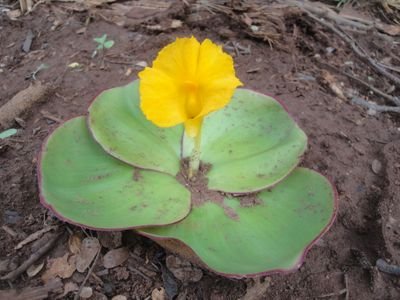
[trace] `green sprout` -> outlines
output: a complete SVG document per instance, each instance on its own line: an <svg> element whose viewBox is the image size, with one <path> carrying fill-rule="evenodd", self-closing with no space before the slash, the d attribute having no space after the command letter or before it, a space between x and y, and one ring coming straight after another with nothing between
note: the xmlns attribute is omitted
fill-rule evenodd
<svg viewBox="0 0 400 300"><path fill-rule="evenodd" d="M0 139L5 139L16 134L17 133L17 129L12 128L1 132L0 133Z"/></svg>
<svg viewBox="0 0 400 300"><path fill-rule="evenodd" d="M113 47L114 43L114 41L112 40L107 40L107 34L103 34L101 37L97 37L93 39L97 44L97 46L92 55L92 58L96 56L99 51L105 51L105 49L109 49Z"/></svg>

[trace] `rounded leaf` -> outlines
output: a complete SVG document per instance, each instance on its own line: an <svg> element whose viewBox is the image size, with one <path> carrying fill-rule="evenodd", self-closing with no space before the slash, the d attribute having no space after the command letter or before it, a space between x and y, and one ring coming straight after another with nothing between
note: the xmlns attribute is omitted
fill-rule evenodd
<svg viewBox="0 0 400 300"><path fill-rule="evenodd" d="M138 81L135 81L125 86L118 87L107 90L101 93L94 101L89 108L89 127L96 141L109 153L115 157L127 163L141 168L154 170L164 172L172 175L176 175L180 168L181 139L183 132L183 126L178 126L171 128L160 128L148 121L143 114L140 108L138 86Z"/></svg>
<svg viewBox="0 0 400 300"><path fill-rule="evenodd" d="M270 272L287 271L299 267L308 249L313 242L326 231L333 221L337 208L336 195L330 182L320 174L304 168L298 168L271 190L261 191L252 205L241 203L240 198L225 198L223 204L211 201L193 208L188 217L175 224L157 228L153 227L142 229L138 231L155 240L168 238L177 239L189 246L194 252L210 269L225 276L242 277L253 275L258 275Z"/></svg>
<svg viewBox="0 0 400 300"><path fill-rule="evenodd" d="M162 225L176 222L185 217L190 211L190 193L174 178L166 174L152 171L140 170L124 163L107 154L93 139L88 131L85 117L78 117L65 123L55 130L44 145L41 155L39 170L39 183L42 203L54 211L60 218L89 228L106 229L115 229L134 228L147 225Z"/></svg>
<svg viewBox="0 0 400 300"><path fill-rule="evenodd" d="M213 190L218 190L235 193L242 193L262 190L275 184L288 175L297 165L307 146L307 138L305 134L297 125L280 103L270 97L245 89L237 89L230 104L223 109L215 112L206 117L202 128L201 145L201 162L211 165L211 169L206 175L208 179L208 187ZM185 135L184 146L185 151L184 156L190 155L192 146L189 139Z"/></svg>

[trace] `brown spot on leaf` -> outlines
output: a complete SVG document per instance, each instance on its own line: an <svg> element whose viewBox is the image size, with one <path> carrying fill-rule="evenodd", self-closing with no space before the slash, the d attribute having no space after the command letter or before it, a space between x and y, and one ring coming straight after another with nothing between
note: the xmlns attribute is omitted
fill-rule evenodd
<svg viewBox="0 0 400 300"><path fill-rule="evenodd" d="M138 168L134 168L133 176L133 180L137 182L141 180L143 178L141 174L139 169Z"/></svg>

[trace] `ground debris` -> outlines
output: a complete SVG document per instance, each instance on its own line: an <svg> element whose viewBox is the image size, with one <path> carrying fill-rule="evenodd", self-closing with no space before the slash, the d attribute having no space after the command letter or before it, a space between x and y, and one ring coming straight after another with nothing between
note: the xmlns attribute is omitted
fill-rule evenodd
<svg viewBox="0 0 400 300"><path fill-rule="evenodd" d="M67 253L65 255L59 258L49 260L49 264L48 268L44 274L42 276L42 281L47 282L55 277L59 277L63 279L69 278L72 276L76 269L76 257L75 255L71 256Z"/></svg>
<svg viewBox="0 0 400 300"><path fill-rule="evenodd" d="M154 0L148 1L140 0L138 1L132 1L121 3L114 3L107 9L101 9L97 11L102 18L108 22L110 22L122 27L126 27L132 29L142 26L151 31L165 31L178 28L182 26L181 21L174 18L176 16L182 15L184 7L182 1L172 1Z"/></svg>
<svg viewBox="0 0 400 300"><path fill-rule="evenodd" d="M68 245L69 251L73 254L78 254L80 251L82 243L81 237L79 234L73 233L75 234L70 235L68 241Z"/></svg>
<svg viewBox="0 0 400 300"><path fill-rule="evenodd" d="M15 248L16 250L20 249L27 244L32 242L36 240L42 236L43 234L52 230L55 230L59 227L57 226L50 226L42 229L33 233L23 240L24 241L19 242Z"/></svg>
<svg viewBox="0 0 400 300"><path fill-rule="evenodd" d="M33 277L37 275L43 268L44 266L44 262L41 263L37 265L32 265L28 268L26 272L28 276L29 277Z"/></svg>
<svg viewBox="0 0 400 300"><path fill-rule="evenodd" d="M396 276L400 276L400 267L396 265L392 265L388 263L383 259L378 259L376 263L377 268L382 272L392 275Z"/></svg>
<svg viewBox="0 0 400 300"><path fill-rule="evenodd" d="M372 161L371 166L372 171L376 174L379 174L381 172L382 168L382 163L378 160L376 159Z"/></svg>
<svg viewBox="0 0 400 300"><path fill-rule="evenodd" d="M90 287L83 287L79 294L80 297L84 299L86 299L90 298L93 294L93 289Z"/></svg>
<svg viewBox="0 0 400 300"><path fill-rule="evenodd" d="M262 2L252 1L232 1L228 4L226 3L222 4L221 1L198 1L195 5L191 6L191 12L188 17L188 22L205 22L216 13L221 13L240 25L246 34L254 38L267 42L270 46L275 45L280 45L279 41L281 37L286 31L284 20L286 16L294 13L301 14L299 9L285 5L278 4L274 5L266 5Z"/></svg>
<svg viewBox="0 0 400 300"><path fill-rule="evenodd" d="M50 238L46 239L46 243L40 248L35 252L31 254L29 258L17 268L16 269L0 278L2 280L14 280L20 275L24 272L40 258L55 245L56 241L58 241L59 237L62 236L63 232L59 233L57 233L53 234Z"/></svg>
<svg viewBox="0 0 400 300"><path fill-rule="evenodd" d="M194 266L189 262L180 258L180 257L172 255L170 255L166 257L166 265L167 267L173 274L177 279L183 282L196 282L200 281L203 275L203 273L201 269Z"/></svg>
<svg viewBox="0 0 400 300"><path fill-rule="evenodd" d="M174 298L178 293L178 285L174 276L170 270L161 263L160 263L162 275L162 279L164 286L165 292L168 298L170 299L174 299Z"/></svg>
<svg viewBox="0 0 400 300"><path fill-rule="evenodd" d="M123 295L118 295L114 296L111 300L127 300L127 297Z"/></svg>
<svg viewBox="0 0 400 300"><path fill-rule="evenodd" d="M122 233L117 231L107 232L100 231L96 234L99 240L101 245L105 248L110 249L114 249L120 247L122 244Z"/></svg>
<svg viewBox="0 0 400 300"><path fill-rule="evenodd" d="M10 100L0 107L0 126L6 128L12 125L14 121L14 119L18 117L26 111L30 109L33 105L41 101L44 101L47 95L50 93L51 89L49 85L43 84L39 81L36 81L27 88L19 92Z"/></svg>
<svg viewBox="0 0 400 300"><path fill-rule="evenodd" d="M20 290L14 290L0 291L0 299L24 300L34 300L49 299L49 293L57 293L62 292L62 284L61 280L57 279L53 279L43 286L37 287L30 287Z"/></svg>
<svg viewBox="0 0 400 300"><path fill-rule="evenodd" d="M22 50L26 53L28 53L30 51L32 42L34 38L34 34L32 30L29 29L24 42L22 46Z"/></svg>
<svg viewBox="0 0 400 300"><path fill-rule="evenodd" d="M103 259L103 263L104 267L108 269L113 268L120 265L126 261L129 257L129 252L127 248L119 248L117 249L113 249L106 253Z"/></svg>
<svg viewBox="0 0 400 300"><path fill-rule="evenodd" d="M60 7L66 10L74 11L79 12L83 12L89 10L91 10L97 7L101 6L105 4L116 2L118 0L61 0Z"/></svg>
<svg viewBox="0 0 400 300"><path fill-rule="evenodd" d="M255 300L263 298L271 284L271 278L267 277L266 277L263 282L261 278L255 279L254 280L254 285L250 286L251 287L248 286L246 293L240 300Z"/></svg>
<svg viewBox="0 0 400 300"><path fill-rule="evenodd" d="M65 299L62 297L65 297L68 293L78 291L79 289L78 285L76 283L72 282L66 282L64 286L64 289L63 294L57 297L58 298Z"/></svg>
<svg viewBox="0 0 400 300"><path fill-rule="evenodd" d="M337 80L334 76L327 71L323 70L322 73L322 79L323 83L327 85L327 86L336 96L342 100L347 100L347 98L344 93L340 83Z"/></svg>
<svg viewBox="0 0 400 300"><path fill-rule="evenodd" d="M152 291L151 296L151 300L165 300L167 297L166 293L164 288L160 287L161 288L156 288Z"/></svg>
<svg viewBox="0 0 400 300"><path fill-rule="evenodd" d="M83 272L87 269L99 251L101 246L97 238L91 237L90 237L83 239L80 249L76 262L76 267L77 271L82 273Z"/></svg>

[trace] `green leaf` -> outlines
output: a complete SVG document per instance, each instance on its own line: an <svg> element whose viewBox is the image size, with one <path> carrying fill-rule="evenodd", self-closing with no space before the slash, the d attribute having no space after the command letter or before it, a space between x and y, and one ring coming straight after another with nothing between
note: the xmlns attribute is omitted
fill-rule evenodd
<svg viewBox="0 0 400 300"><path fill-rule="evenodd" d="M103 45L107 39L107 34L104 34L100 37L99 37L92 39L100 45Z"/></svg>
<svg viewBox="0 0 400 300"><path fill-rule="evenodd" d="M258 191L274 185L290 173L297 165L307 146L307 138L305 134L291 118L283 107L273 98L245 89L238 89L229 105L223 109L215 112L206 117L202 128L201 145L201 162L211 165L211 169L206 175L208 179L208 187L213 190L237 193ZM188 156L191 150L190 142L185 137L184 146L185 151L184 156Z"/></svg>
<svg viewBox="0 0 400 300"><path fill-rule="evenodd" d="M88 130L85 117L78 117L63 124L51 135L44 146L41 156L39 185L40 185L42 203L51 209L64 220L87 227L103 229L121 229L156 224L161 225L173 223L185 217L190 212L190 193L174 178L168 175L156 172L136 169L116 159L104 152L101 148L92 138Z"/></svg>
<svg viewBox="0 0 400 300"><path fill-rule="evenodd" d="M335 194L329 181L319 174L308 169L298 168L271 190L262 191L257 197L257 205L247 206L240 203L240 198L225 198L223 205L210 201L198 206L194 206L189 216L177 223L168 226L140 229L140 232L156 240L168 238L177 239L188 245L207 266L214 271L229 276L238 277L267 272L289 270L299 267L307 249L319 235L325 232L332 222L337 208Z"/></svg>
<svg viewBox="0 0 400 300"><path fill-rule="evenodd" d="M103 44L106 49L110 49L112 46L113 48L114 42L113 40L109 40L107 41Z"/></svg>
<svg viewBox="0 0 400 300"><path fill-rule="evenodd" d="M105 150L115 157L132 165L143 168L164 172L172 175L176 175L180 168L180 149L181 139L183 132L183 126L178 126L171 128L159 128L145 118L139 106L139 101L138 80L125 86L111 89L105 91L98 96L89 108L89 127L94 137Z"/></svg>
<svg viewBox="0 0 400 300"><path fill-rule="evenodd" d="M7 130L6 130L2 132L0 132L0 139L4 139L11 136L16 134L17 133L17 129L12 128Z"/></svg>

